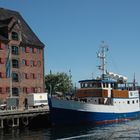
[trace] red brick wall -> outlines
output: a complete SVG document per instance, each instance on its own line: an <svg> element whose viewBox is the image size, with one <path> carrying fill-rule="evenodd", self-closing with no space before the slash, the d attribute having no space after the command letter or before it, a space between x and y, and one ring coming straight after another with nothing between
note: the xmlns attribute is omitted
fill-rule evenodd
<svg viewBox="0 0 140 140"><path fill-rule="evenodd" d="M13 55L12 53L12 59L15 59L19 61L19 68L12 68L12 72L14 72L18 73L19 77L19 81L17 82L12 82L12 87L18 87L19 89L19 94L27 94L26 92L24 93L22 89L26 87L28 90L28 92L32 92L31 88L38 89L42 89L39 91L40 90L36 90L36 92L44 92L44 60L43 56L44 52L44 47L35 46L21 45L21 40L18 41L10 40L11 41L7 44L2 43L2 41L1 40L0 45L1 45L5 46L2 48L1 46L0 51L0 58L4 58L5 59L5 63L3 64L0 63L0 72L5 74L6 72L5 64L8 56L8 46L17 46L19 51L19 54L17 55ZM0 88L2 88L4 92L2 93L0 90L0 100L5 98L10 95L8 94L10 93L6 92L6 87L10 87L10 79L5 77L0 78ZM28 61L29 62L29 66L25 65L22 63L23 59ZM19 27L17 26L15 26L11 32L14 31L19 31ZM29 75L28 79L24 78L23 74L25 73ZM29 48L29 52L23 51L23 47L25 47L25 51L27 47ZM9 33L9 39L11 39L11 33ZM33 65L31 65L31 60L33 61ZM31 49L32 47L33 51L31 53ZM39 60L40 66L38 63ZM40 50L38 53L38 49ZM32 75L34 76L31 76Z"/></svg>

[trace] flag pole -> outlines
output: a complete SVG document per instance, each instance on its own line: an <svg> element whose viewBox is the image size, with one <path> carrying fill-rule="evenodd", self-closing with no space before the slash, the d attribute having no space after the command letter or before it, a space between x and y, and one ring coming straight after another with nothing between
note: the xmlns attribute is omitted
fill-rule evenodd
<svg viewBox="0 0 140 140"><path fill-rule="evenodd" d="M12 97L12 63L11 50L11 45L9 49L10 49L10 97Z"/></svg>
<svg viewBox="0 0 140 140"><path fill-rule="evenodd" d="M11 94L8 96L12 97L12 59L11 52L12 54L10 45L8 45L8 54L6 64L6 77L9 78L9 83L10 89L9 93L10 92L9 94Z"/></svg>

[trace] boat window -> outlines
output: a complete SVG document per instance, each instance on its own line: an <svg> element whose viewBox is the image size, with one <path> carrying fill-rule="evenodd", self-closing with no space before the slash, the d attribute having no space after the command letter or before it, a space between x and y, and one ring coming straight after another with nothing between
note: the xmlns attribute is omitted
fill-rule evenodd
<svg viewBox="0 0 140 140"><path fill-rule="evenodd" d="M124 88L123 84L118 84L119 89L123 89Z"/></svg>
<svg viewBox="0 0 140 140"><path fill-rule="evenodd" d="M93 87L91 83L88 85L91 87Z"/></svg>
<svg viewBox="0 0 140 140"><path fill-rule="evenodd" d="M111 88L114 88L114 83L111 83Z"/></svg>
<svg viewBox="0 0 140 140"><path fill-rule="evenodd" d="M114 89L117 89L117 84L114 84Z"/></svg>
<svg viewBox="0 0 140 140"><path fill-rule="evenodd" d="M96 83L92 83L92 87L94 88L98 87L96 85Z"/></svg>
<svg viewBox="0 0 140 140"><path fill-rule="evenodd" d="M101 99L100 98L98 102L99 102L100 105L101 103Z"/></svg>
<svg viewBox="0 0 140 140"><path fill-rule="evenodd" d="M87 83L87 87L90 87L90 83Z"/></svg>
<svg viewBox="0 0 140 140"><path fill-rule="evenodd" d="M85 87L85 83L81 83L81 87L84 88Z"/></svg>
<svg viewBox="0 0 140 140"><path fill-rule="evenodd" d="M130 104L130 101L127 101L127 104Z"/></svg>
<svg viewBox="0 0 140 140"><path fill-rule="evenodd" d="M133 99L132 103L134 104L135 103Z"/></svg>
<svg viewBox="0 0 140 140"><path fill-rule="evenodd" d="M101 87L101 83L98 83L97 86L98 88Z"/></svg>
<svg viewBox="0 0 140 140"><path fill-rule="evenodd" d="M106 87L108 87L108 83L107 82Z"/></svg>
<svg viewBox="0 0 140 140"><path fill-rule="evenodd" d="M85 83L83 83L83 87L85 87Z"/></svg>
<svg viewBox="0 0 140 140"><path fill-rule="evenodd" d="M135 101L138 103L138 100Z"/></svg>

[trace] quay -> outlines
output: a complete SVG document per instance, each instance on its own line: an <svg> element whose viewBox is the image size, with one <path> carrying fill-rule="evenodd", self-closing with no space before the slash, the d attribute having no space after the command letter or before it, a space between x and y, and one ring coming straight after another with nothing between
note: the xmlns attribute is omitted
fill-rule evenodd
<svg viewBox="0 0 140 140"><path fill-rule="evenodd" d="M48 116L49 114L49 108L47 107L44 107L40 108L33 108L29 109L31 108L25 110L23 109L6 110L0 110L0 127L1 129L6 128L21 127L28 126L32 120L38 117L39 115L39 117L42 116ZM46 120L47 122L47 119Z"/></svg>

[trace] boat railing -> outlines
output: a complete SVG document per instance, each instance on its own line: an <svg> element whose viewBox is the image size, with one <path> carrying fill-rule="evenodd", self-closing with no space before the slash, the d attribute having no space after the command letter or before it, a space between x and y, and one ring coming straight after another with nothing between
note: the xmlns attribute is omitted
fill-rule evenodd
<svg viewBox="0 0 140 140"><path fill-rule="evenodd" d="M105 98L101 99L99 97L98 101L99 100L98 102L94 102L92 99L84 98L80 98L68 96L67 97L65 96L60 97L58 96L54 96L54 98L57 98L59 100L63 100L72 101L84 103L87 103L99 105L112 105L112 101L111 98L106 98L106 100L105 102Z"/></svg>

